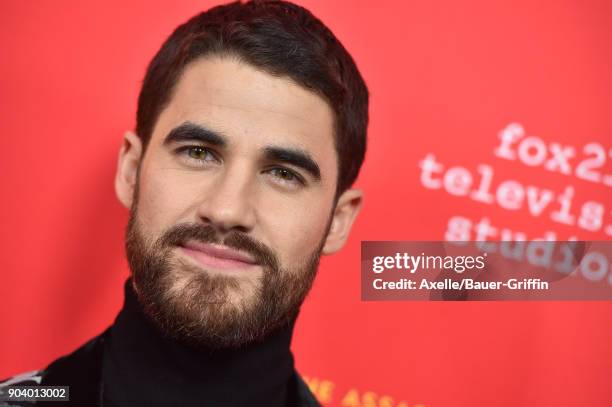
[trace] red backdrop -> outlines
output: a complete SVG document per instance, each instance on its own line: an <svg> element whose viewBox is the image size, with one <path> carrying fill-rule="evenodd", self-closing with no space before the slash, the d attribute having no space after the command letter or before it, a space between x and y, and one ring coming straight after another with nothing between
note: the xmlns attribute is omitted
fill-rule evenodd
<svg viewBox="0 0 612 407"><path fill-rule="evenodd" d="M390 407L503 405L612 406L611 302L370 303L360 301L360 240L443 239L459 232L473 240L475 226L487 218L491 240L518 231L533 239L552 232L559 239L611 240L612 236L611 75L612 3L605 1L456 1L423 2L300 1L328 24L353 54L372 92L369 152L357 185L366 193L364 207L345 250L323 260L317 282L301 313L293 345L298 366L319 398L328 406ZM10 1L0 4L0 31L3 53L0 68L0 161L3 193L0 205L2 280L0 287L0 377L41 367L102 331L113 319L122 303L122 284L128 274L123 252L123 233L128 214L114 198L113 177L123 131L134 127L136 97L147 64L173 27L214 3L210 1L104 1ZM430 177L423 177L421 161L432 154L439 165ZM502 150L500 134L511 141Z"/></svg>

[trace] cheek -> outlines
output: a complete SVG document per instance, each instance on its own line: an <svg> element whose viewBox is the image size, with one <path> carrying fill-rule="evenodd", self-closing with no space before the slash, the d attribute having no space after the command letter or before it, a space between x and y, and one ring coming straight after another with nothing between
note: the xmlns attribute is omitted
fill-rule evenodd
<svg viewBox="0 0 612 407"><path fill-rule="evenodd" d="M270 228L273 242L273 246L280 258L281 264L285 267L292 267L298 262L303 261L305 257L310 256L318 247L324 237L331 210L331 202L325 203L320 200L314 201L309 204L303 203L298 207L286 208L278 208L269 220L268 224Z"/></svg>
<svg viewBox="0 0 612 407"><path fill-rule="evenodd" d="M143 168L141 175L139 188L138 211L138 216L144 232L151 236L159 236L169 228L180 222L182 216L189 204L189 191L194 191L186 182L178 182L176 176L173 176L173 171L150 170L149 168Z"/></svg>

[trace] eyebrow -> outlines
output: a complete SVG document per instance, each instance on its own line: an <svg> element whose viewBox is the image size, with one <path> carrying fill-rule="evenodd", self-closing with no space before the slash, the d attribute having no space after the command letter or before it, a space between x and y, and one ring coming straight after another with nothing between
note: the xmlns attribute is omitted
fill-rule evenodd
<svg viewBox="0 0 612 407"><path fill-rule="evenodd" d="M174 142L197 141L220 147L225 147L227 144L227 138L220 133L209 129L201 125L190 122L185 122L170 131L163 141L163 145L167 145Z"/></svg>
<svg viewBox="0 0 612 407"><path fill-rule="evenodd" d="M218 132L192 122L185 122L170 131L163 141L163 145L167 145L174 142L197 141L220 147L226 147L228 143L227 137ZM271 161L276 161L292 165L301 168L306 171L317 181L321 181L321 172L319 166L309 153L301 149L272 146L268 146L263 149L265 158Z"/></svg>

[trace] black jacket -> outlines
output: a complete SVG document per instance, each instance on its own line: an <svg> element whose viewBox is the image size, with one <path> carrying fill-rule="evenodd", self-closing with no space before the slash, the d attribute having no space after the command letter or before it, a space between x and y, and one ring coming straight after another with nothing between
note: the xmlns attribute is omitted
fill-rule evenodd
<svg viewBox="0 0 612 407"><path fill-rule="evenodd" d="M0 407L17 406L51 406L55 405L64 407L73 406L102 407L102 390L103 384L101 378L104 343L110 335L110 328L100 335L92 339L72 353L56 360L43 370L10 378L0 382ZM52 402L48 401L35 403L27 402L3 401L6 396L8 386L69 386L69 402L64 401ZM292 396L296 407L321 407L297 372L293 374Z"/></svg>

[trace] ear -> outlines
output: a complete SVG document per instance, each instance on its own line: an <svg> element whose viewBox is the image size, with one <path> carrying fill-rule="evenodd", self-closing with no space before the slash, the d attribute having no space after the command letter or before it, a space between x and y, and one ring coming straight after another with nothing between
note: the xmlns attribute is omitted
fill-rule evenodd
<svg viewBox="0 0 612 407"><path fill-rule="evenodd" d="M331 223L322 252L324 254L331 254L340 250L344 245L347 239L355 219L361 207L363 194L361 190L353 189L348 189L342 193L338 200L336 207L333 214Z"/></svg>
<svg viewBox="0 0 612 407"><path fill-rule="evenodd" d="M131 208L134 196L134 192L136 187L138 168L141 160L142 150L142 143L140 139L134 132L129 131L124 134L124 140L119 152L115 182L115 189L118 199L127 209Z"/></svg>

